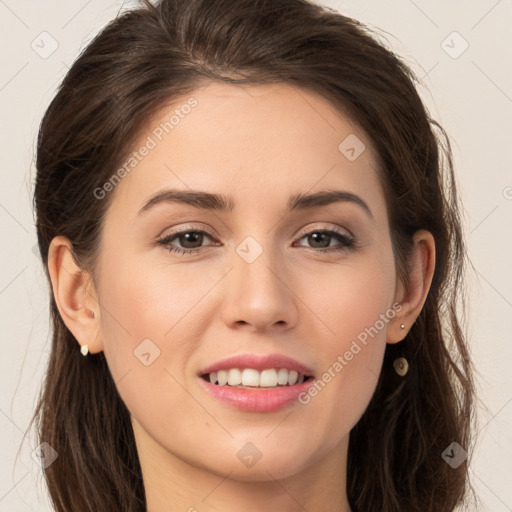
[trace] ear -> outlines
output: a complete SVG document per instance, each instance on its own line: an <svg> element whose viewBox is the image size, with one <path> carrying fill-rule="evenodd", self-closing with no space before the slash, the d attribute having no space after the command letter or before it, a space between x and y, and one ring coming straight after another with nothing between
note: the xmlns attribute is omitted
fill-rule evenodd
<svg viewBox="0 0 512 512"><path fill-rule="evenodd" d="M432 281L435 265L435 242L432 234L425 230L418 230L413 237L413 249L410 264L410 271L407 283L398 282L395 300L402 306L388 326L387 335L387 342L393 344L403 340L420 313L426 300ZM406 328L401 328L402 324Z"/></svg>
<svg viewBox="0 0 512 512"><path fill-rule="evenodd" d="M95 353L104 349L100 333L100 310L91 275L80 268L75 259L71 242L63 236L57 236L50 243L48 258L48 267L55 301L62 319L67 327L81 346L88 345L90 353Z"/></svg>

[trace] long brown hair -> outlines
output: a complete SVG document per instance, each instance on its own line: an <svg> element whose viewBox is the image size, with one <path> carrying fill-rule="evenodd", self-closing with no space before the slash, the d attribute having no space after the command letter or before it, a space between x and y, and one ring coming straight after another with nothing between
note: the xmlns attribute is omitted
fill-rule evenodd
<svg viewBox="0 0 512 512"><path fill-rule="evenodd" d="M460 319L466 256L459 215L459 205L448 137L440 125L431 119L416 90L414 73L362 23L304 0L162 0L156 5L144 0L139 7L120 14L102 30L76 60L60 86L41 123L37 145L37 173L34 198L39 249L50 282L47 266L49 244L55 235L63 235L72 242L74 254L83 269L93 273L103 218L113 193L98 201L93 191L105 183L122 162L151 116L163 105L212 81L236 84L285 83L320 94L362 127L378 152L380 175L386 196L394 254L399 277L406 281L412 234L424 228L435 236L436 266L432 285L422 312L403 342L388 346L377 389L365 413L350 434L347 479L348 498L353 511L450 512L468 496L468 460L454 468L441 455L453 441L470 452L473 411L472 367ZM31 424L37 420L39 442L48 442L60 456L43 472L56 512L145 511L145 493L129 412L118 394L103 352L82 358L76 341L60 317L50 286L52 346L45 380ZM410 368L406 377L398 377L391 362L399 355L407 358Z"/></svg>

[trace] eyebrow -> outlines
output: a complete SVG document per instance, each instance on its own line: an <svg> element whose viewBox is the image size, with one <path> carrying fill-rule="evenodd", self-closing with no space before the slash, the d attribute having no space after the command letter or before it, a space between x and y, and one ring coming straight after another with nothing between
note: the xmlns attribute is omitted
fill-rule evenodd
<svg viewBox="0 0 512 512"><path fill-rule="evenodd" d="M229 213L234 210L235 203L233 198L222 194L218 194L195 190L166 189L156 194L147 201L137 214L139 215L158 204L172 202L189 205L197 208ZM368 216L375 220L370 208L362 198L355 194L347 191L339 190L328 190L310 194L299 193L290 197L287 204L287 212L311 209L332 204L339 202L346 202L356 204L366 212Z"/></svg>

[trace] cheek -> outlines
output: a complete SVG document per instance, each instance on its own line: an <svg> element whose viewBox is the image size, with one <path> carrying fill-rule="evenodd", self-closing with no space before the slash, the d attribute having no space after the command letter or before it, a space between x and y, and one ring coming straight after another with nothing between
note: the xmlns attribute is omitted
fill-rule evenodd
<svg viewBox="0 0 512 512"><path fill-rule="evenodd" d="M113 351L120 339L125 339L133 350L142 339L148 338L168 342L174 331L180 330L180 324L193 310L195 305L211 286L211 276L206 279L192 267L181 265L150 264L137 258L128 258L113 268L104 270L100 297L105 315L104 321L105 341Z"/></svg>
<svg viewBox="0 0 512 512"><path fill-rule="evenodd" d="M149 410L159 411L164 425L174 410L187 410L186 397L179 383L184 383L186 370L194 353L200 349L206 325L211 319L212 311L208 309L208 293L224 274L209 272L207 277L192 264L146 264L132 258L131 263L127 258L122 262L104 270L100 298L102 306L102 329L105 356L114 380L118 385L119 391L129 410L140 411L133 416L145 416Z"/></svg>
<svg viewBox="0 0 512 512"><path fill-rule="evenodd" d="M323 338L326 343L326 353L330 348L338 350L342 349L353 340L357 338L364 338L364 332L377 324L378 335L374 333L373 338L380 339L386 336L387 322L380 321L381 315L389 311L393 303L395 276L391 253L388 257L371 254L357 262L349 265L341 265L335 270L327 269L320 273L316 273L311 283L304 285L307 290L307 305L316 316L323 321L318 325L325 327L325 334Z"/></svg>
<svg viewBox="0 0 512 512"><path fill-rule="evenodd" d="M318 283L322 283L322 287L309 294L308 306L321 318L322 334L318 347L321 347L321 370L317 376L317 381L300 400L305 406L314 409L316 416L338 432L348 432L357 422L366 408L374 392L381 369L386 343L386 335L388 324L395 315L396 310L392 308L394 292L395 273L391 254L386 258L384 253L330 275L329 279L318 276Z"/></svg>
<svg viewBox="0 0 512 512"><path fill-rule="evenodd" d="M186 314L186 304L175 290L181 285L175 283L174 289L165 285L162 275L159 280L148 272L133 271L126 264L117 266L104 280L100 297L102 308L102 330L105 355L109 363L114 378L118 378L125 374L128 369L134 370L149 363L153 367L153 362L162 361L166 354L165 348L171 338L174 324Z"/></svg>
<svg viewBox="0 0 512 512"><path fill-rule="evenodd" d="M179 266L161 268L149 267L123 262L104 275L100 297L102 305L102 327L105 357L119 393L130 413L150 432L165 439L175 429L187 431L204 419L201 408L194 409L189 395L183 392L183 371L190 356L197 348L198 333L192 327L191 318L200 307L193 307L212 285L207 282L201 285L198 277L191 281L192 276L177 270ZM176 421L176 411L188 411L186 425Z"/></svg>

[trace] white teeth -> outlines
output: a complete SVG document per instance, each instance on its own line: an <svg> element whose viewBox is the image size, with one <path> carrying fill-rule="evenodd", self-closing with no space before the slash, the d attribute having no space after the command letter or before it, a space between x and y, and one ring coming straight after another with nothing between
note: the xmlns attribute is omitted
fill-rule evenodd
<svg viewBox="0 0 512 512"><path fill-rule="evenodd" d="M240 370L238 369L230 369L228 373L228 384L231 386L237 386L241 384L242 384L242 375Z"/></svg>
<svg viewBox="0 0 512 512"><path fill-rule="evenodd" d="M222 386L227 385L237 387L271 387L300 384L304 382L305 376L293 370L290 371L284 368L278 369L265 369L260 372L255 369L249 368L242 369L236 368L225 370L220 370L217 372L211 372L207 378L213 385L217 383Z"/></svg>
<svg viewBox="0 0 512 512"><path fill-rule="evenodd" d="M218 383L223 386L227 384L228 382L228 372L224 370L221 370L217 372Z"/></svg>
<svg viewBox="0 0 512 512"><path fill-rule="evenodd" d="M260 377L260 387L273 387L277 386L277 373L275 369L266 369L261 372Z"/></svg>
<svg viewBox="0 0 512 512"><path fill-rule="evenodd" d="M298 377L298 372L292 370L292 371L289 372L288 380L288 384L290 385L294 385L297 381Z"/></svg>
<svg viewBox="0 0 512 512"><path fill-rule="evenodd" d="M288 370L284 369L280 369L277 373L277 383L280 385L287 385L288 383L288 377L289 373Z"/></svg>
<svg viewBox="0 0 512 512"><path fill-rule="evenodd" d="M244 369L242 372L242 385L247 386L259 386L260 384L260 375L258 371L254 369Z"/></svg>

